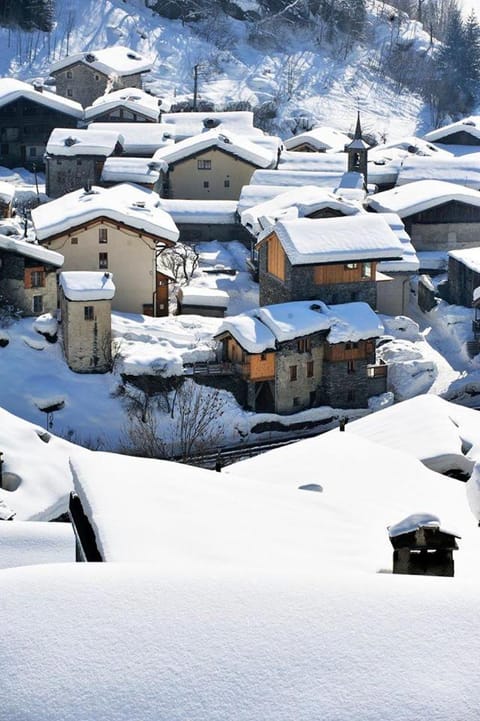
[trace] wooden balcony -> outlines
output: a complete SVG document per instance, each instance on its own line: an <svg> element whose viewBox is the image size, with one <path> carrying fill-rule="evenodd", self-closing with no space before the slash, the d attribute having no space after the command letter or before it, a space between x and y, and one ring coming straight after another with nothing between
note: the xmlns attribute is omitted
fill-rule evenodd
<svg viewBox="0 0 480 721"><path fill-rule="evenodd" d="M388 370L388 365L384 363L377 364L371 364L367 366L367 375L369 378L373 378L386 377Z"/></svg>

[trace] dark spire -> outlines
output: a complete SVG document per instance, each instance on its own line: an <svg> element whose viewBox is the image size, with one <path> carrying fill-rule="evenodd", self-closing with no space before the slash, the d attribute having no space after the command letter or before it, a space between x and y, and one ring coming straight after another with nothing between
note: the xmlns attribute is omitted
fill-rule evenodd
<svg viewBox="0 0 480 721"><path fill-rule="evenodd" d="M360 111L357 111L357 118L354 139L361 139L362 137L362 133L360 119Z"/></svg>

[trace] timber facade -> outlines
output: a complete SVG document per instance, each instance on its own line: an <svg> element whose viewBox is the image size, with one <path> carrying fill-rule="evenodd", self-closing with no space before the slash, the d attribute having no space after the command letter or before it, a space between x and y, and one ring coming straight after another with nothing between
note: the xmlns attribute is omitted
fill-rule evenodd
<svg viewBox="0 0 480 721"><path fill-rule="evenodd" d="M415 249L420 251L453 250L457 248L467 248L479 246L480 240L480 207L453 200L420 212L402 218L407 232L410 236Z"/></svg>

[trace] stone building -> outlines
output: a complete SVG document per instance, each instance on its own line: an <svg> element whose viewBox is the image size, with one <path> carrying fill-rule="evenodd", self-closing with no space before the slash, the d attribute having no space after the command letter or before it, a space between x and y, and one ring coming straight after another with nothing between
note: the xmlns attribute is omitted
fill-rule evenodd
<svg viewBox="0 0 480 721"><path fill-rule="evenodd" d="M44 246L61 251L65 258L64 270L93 271L108 271L114 273L116 289L113 305L115 310L153 315L164 314L159 312L158 297L161 293L157 284L156 260L161 247L174 245L178 237L178 230L170 216L158 207L158 195L134 185L124 184L107 189L94 186L88 191L83 190L75 191L49 203L39 206L32 211L32 220L38 240Z"/></svg>
<svg viewBox="0 0 480 721"><path fill-rule="evenodd" d="M376 364L376 340L384 330L376 315L366 303L349 303L331 307L319 302L294 302L263 307L254 311L225 319L215 338L222 344L222 362L230 364L232 374L241 379L245 387L246 408L258 412L289 414L320 405L331 405L338 408L367 407L369 397L385 392L387 385L387 365Z"/></svg>
<svg viewBox="0 0 480 721"><path fill-rule="evenodd" d="M58 198L68 193L81 188L95 185L100 182L105 161L109 156L122 154L122 136L114 130L94 131L83 129L74 130L62 128L56 128L51 134L47 144L45 157L46 173L46 194L51 198Z"/></svg>
<svg viewBox="0 0 480 721"><path fill-rule="evenodd" d="M34 87L28 84L12 78L1 78L0 83L0 165L12 168L20 166L32 169L34 165L38 169L43 169L44 165L43 157L47 141L53 129L57 127L75 128L83 117L83 109L78 103L58 96L46 90L41 86Z"/></svg>
<svg viewBox="0 0 480 721"><path fill-rule="evenodd" d="M428 141L444 145L450 145L473 146L472 151L476 150L480 144L480 116L477 115L464 118L460 120L433 130L424 135L424 139Z"/></svg>
<svg viewBox="0 0 480 721"><path fill-rule="evenodd" d="M168 145L172 146L174 142L173 126L169 126L163 123L150 123L147 128L143 123L135 122L116 122L114 126L109 122L93 122L89 124L88 129L92 131L110 131L114 130L121 134L123 151L122 157L128 156L137 158L142 157L151 161L153 155L158 149Z"/></svg>
<svg viewBox="0 0 480 721"><path fill-rule="evenodd" d="M474 296L474 291L480 287L480 247L475 247L462 250L452 251L448 252L448 301L452 304L464 306L468 308L472 307Z"/></svg>
<svg viewBox="0 0 480 721"><path fill-rule="evenodd" d="M59 273L59 298L64 352L67 363L71 370L81 373L98 373L107 372L111 366L111 302L116 291L110 272L97 272L71 271Z"/></svg>
<svg viewBox="0 0 480 721"><path fill-rule="evenodd" d="M260 304L265 305L300 300L320 299L331 304L359 301L364 301L375 309L377 302L376 266L379 261L402 258L401 242L383 218L369 214L359 214L351 216L316 219L301 218L296 220L280 222L264 232L256 247L258 252L260 295Z"/></svg>
<svg viewBox="0 0 480 721"><path fill-rule="evenodd" d="M0 235L0 294L22 311L24 316L37 316L47 312L54 313L57 307L57 289L56 274L58 269L62 266L64 259L60 253L51 251L37 244L16 238Z"/></svg>
<svg viewBox="0 0 480 721"><path fill-rule="evenodd" d="M478 246L480 235L480 193L476 190L461 185L440 180L420 180L369 196L368 201L369 209L378 213L394 212L401 218L414 246L417 251L445 251Z"/></svg>
<svg viewBox="0 0 480 721"><path fill-rule="evenodd" d="M227 134L214 129L159 149L153 156L153 161L162 161L167 169L163 175L162 186L159 190L162 197L187 199L238 200L242 186L247 185L256 168L274 167L277 161L278 142L275 138L268 143L264 138L261 143L240 135Z"/></svg>
<svg viewBox="0 0 480 721"><path fill-rule="evenodd" d="M108 48L75 54L64 58L51 65L50 74L55 78L57 94L76 101L84 107L91 106L96 99L108 92L123 88L142 88L142 75L151 70L151 62L129 48L122 46L116 46Z"/></svg>

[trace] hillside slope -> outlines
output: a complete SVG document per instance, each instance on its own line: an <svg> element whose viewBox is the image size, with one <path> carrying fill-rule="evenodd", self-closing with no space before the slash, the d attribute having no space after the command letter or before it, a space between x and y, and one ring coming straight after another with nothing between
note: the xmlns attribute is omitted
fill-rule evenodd
<svg viewBox="0 0 480 721"><path fill-rule="evenodd" d="M306 117L318 124L331 124L344 131L352 131L357 108L361 109L365 131L390 140L406 134L421 134L429 129L431 124L428 112L420 98L400 89L379 70L381 54L389 42L405 43L423 53L430 52L429 38L420 25L404 18L394 34L387 16L388 6L374 0L368 5L368 43L358 46L344 58L342 50L319 44L314 33L297 38L290 29L282 36L272 37L267 48L264 39L252 38L252 27L247 23L231 19L204 27L161 18L145 7L143 0L72 0L57 0L57 24L50 35L40 32L28 33L0 28L0 41L3 51L0 61L0 74L28 80L47 76L50 63L70 53L122 43L152 58L155 68L147 83L154 92L171 100L192 94L194 65L199 65L199 96L214 102L218 110L238 100L247 101L253 106L272 101L278 112L268 128L284 136L290 135L299 116Z"/></svg>

